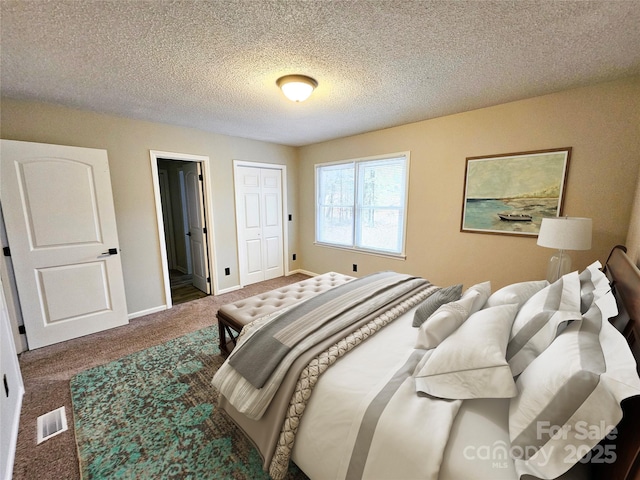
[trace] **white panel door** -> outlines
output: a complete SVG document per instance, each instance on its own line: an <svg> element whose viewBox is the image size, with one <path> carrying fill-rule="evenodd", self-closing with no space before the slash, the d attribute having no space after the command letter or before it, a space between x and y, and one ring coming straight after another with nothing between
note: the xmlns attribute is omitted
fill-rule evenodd
<svg viewBox="0 0 640 480"><path fill-rule="evenodd" d="M262 242L262 205L260 187L260 168L238 167L236 171L236 188L239 253L240 261L240 279L242 285L249 285L264 280Z"/></svg>
<svg viewBox="0 0 640 480"><path fill-rule="evenodd" d="M188 232L192 264L192 277L193 285L200 290L208 294L210 293L210 284L208 280L209 274L209 266L206 251L207 240L203 201L202 186L200 178L200 165L196 162L191 162L184 167L186 193L188 225L189 230Z"/></svg>
<svg viewBox="0 0 640 480"><path fill-rule="evenodd" d="M284 275L283 256L282 196L281 173L280 169L274 169L237 166L235 179L238 234L238 241L240 280L242 285L247 285L261 281L278 277Z"/></svg>
<svg viewBox="0 0 640 480"><path fill-rule="evenodd" d="M1 140L1 186L0 193L29 348L33 349L119 326L128 324L125 294L107 155L105 150Z"/></svg>
<svg viewBox="0 0 640 480"><path fill-rule="evenodd" d="M263 244L263 263L264 281L282 276L284 274L283 261L283 236L282 213L282 200L281 171L273 169L261 169L262 193L263 217L263 232L262 236Z"/></svg>

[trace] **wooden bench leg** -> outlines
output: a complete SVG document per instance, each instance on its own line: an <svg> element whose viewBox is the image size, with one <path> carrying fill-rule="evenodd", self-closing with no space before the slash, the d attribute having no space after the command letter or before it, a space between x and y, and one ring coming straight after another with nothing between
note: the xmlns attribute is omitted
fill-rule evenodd
<svg viewBox="0 0 640 480"><path fill-rule="evenodd" d="M229 352L227 351L226 342L227 344L226 336L226 332L224 328L224 326L220 320L218 319L219 342L219 349L220 351L223 356L228 356Z"/></svg>
<svg viewBox="0 0 640 480"><path fill-rule="evenodd" d="M237 338L240 333L235 329L219 318L218 319L219 341L219 348L222 355L226 357L230 354L237 342Z"/></svg>

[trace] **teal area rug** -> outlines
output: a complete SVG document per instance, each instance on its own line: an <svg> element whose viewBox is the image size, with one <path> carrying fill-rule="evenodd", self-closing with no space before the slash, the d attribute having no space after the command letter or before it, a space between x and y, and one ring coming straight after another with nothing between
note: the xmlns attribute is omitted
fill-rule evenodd
<svg viewBox="0 0 640 480"><path fill-rule="evenodd" d="M162 478L191 479L269 479L268 474L262 470L261 459L257 451L223 412L217 410L217 396L210 383L214 373L223 361L218 349L217 327L213 326L192 333L152 348L135 353L110 363L84 371L72 378L71 383L75 432L82 479L158 479ZM306 479L305 475L292 463L287 479Z"/></svg>

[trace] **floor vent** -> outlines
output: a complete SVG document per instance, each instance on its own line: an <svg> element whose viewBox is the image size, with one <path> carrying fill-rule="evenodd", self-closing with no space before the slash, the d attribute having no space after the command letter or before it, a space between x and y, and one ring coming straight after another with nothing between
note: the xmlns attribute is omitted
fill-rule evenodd
<svg viewBox="0 0 640 480"><path fill-rule="evenodd" d="M64 406L42 415L37 418L37 430L38 444L54 436L67 430L67 422L66 417L65 408Z"/></svg>

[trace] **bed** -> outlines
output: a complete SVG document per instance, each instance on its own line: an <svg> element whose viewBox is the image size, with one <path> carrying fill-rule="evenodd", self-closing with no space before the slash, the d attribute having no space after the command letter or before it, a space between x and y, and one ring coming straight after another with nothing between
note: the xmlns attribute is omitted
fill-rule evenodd
<svg viewBox="0 0 640 480"><path fill-rule="evenodd" d="M581 272L573 272L551 285L543 281L522 282L493 291L488 281L463 289L459 284L441 289L420 278L393 272L381 272L343 284L274 316L258 317L243 329L238 344L212 380L219 392L221 407L256 446L272 479L283 478L291 460L312 479L346 478L501 479L534 478L612 478L624 480L640 479L640 423L637 320L640 316L640 271L628 258L623 247L615 247L603 268L597 261Z"/></svg>

